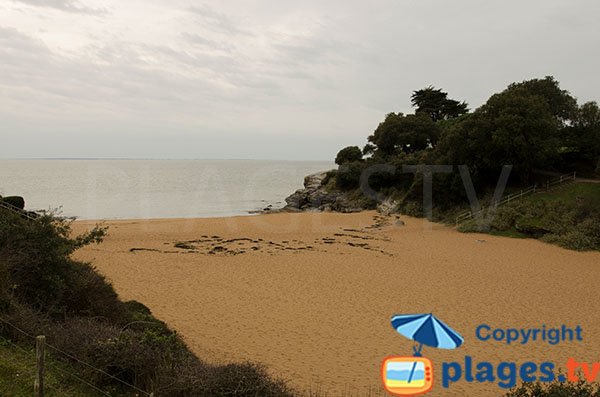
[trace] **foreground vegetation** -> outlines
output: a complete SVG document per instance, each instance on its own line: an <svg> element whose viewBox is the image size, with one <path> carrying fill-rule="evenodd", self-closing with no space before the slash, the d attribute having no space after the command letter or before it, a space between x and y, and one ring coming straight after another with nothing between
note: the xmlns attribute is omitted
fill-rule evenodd
<svg viewBox="0 0 600 397"><path fill-rule="evenodd" d="M0 340L0 396L32 396L35 366L35 353L33 349L27 350L14 346L6 340ZM105 396L100 392L70 376L74 369L47 356L46 362L45 389L45 395L49 397L92 397ZM135 396L131 392L128 396Z"/></svg>
<svg viewBox="0 0 600 397"><path fill-rule="evenodd" d="M477 220L471 220L461 225L458 230L465 232L479 232L484 231L503 236L522 238L528 237L535 238L567 248L579 250L600 250L600 183L575 183L549 192L539 193L498 208L490 223L482 226Z"/></svg>
<svg viewBox="0 0 600 397"><path fill-rule="evenodd" d="M394 201L396 211L415 216L428 216L433 220L452 223L456 214L470 206L469 190L481 199L492 195L497 186L506 182L507 191L523 188L542 181L540 175L577 172L578 177L600 178L600 109L595 101L581 104L552 77L511 84L502 92L492 95L484 105L470 112L466 103L450 99L445 91L429 87L414 92L411 98L415 114L389 113L367 139L367 143L362 150L355 145L341 149L335 160L339 167L322 182L330 190L361 193L377 191L378 195L363 195L357 205L362 208L373 208L385 198ZM543 237L547 241L578 249L600 249L597 237L600 229L597 213L600 203L597 194L580 204L576 191L571 198L550 192L547 199L535 203L529 200L502 209L495 224L486 227L498 233ZM424 203L425 194L430 188L433 199L431 211ZM508 165L507 181L501 182L502 170ZM464 230L472 230L474 225L467 225Z"/></svg>
<svg viewBox="0 0 600 397"><path fill-rule="evenodd" d="M545 384L537 382L535 383L525 383L509 391L504 397L600 397L600 385L596 383L589 383L582 381L577 383L561 382L557 380L551 383Z"/></svg>
<svg viewBox="0 0 600 397"><path fill-rule="evenodd" d="M35 220L26 219L16 212L0 209L0 337L8 344L0 348L0 353L5 354L15 346L30 352L33 345L33 335L46 335L50 360L111 395L142 395L140 391L153 392L155 396L292 396L293 392L284 382L270 377L262 366L252 363L245 363L216 366L204 362L189 351L179 335L153 316L145 306L135 301L121 302L111 285L88 264L72 260L70 256L74 251L86 245L101 242L107 230L97 227L82 236L72 237L69 221L46 214ZM32 370L24 357L22 362L10 352L11 360L0 359L0 395L30 395L32 385L23 386L23 374ZM88 391L82 394L76 389L70 395L94 395ZM50 379L57 374L49 369Z"/></svg>

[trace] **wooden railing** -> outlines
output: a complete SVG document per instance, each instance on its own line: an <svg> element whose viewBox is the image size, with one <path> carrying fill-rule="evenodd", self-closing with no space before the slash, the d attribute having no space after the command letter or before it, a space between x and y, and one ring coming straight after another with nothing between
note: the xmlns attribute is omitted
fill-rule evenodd
<svg viewBox="0 0 600 397"><path fill-rule="evenodd" d="M541 185L535 184L523 190L511 194L494 203L487 208L483 207L479 210L474 212L470 210L459 214L456 218L456 223L457 227L461 223L494 207L496 208L509 203L512 201L518 200L542 190L547 191L553 187L562 185L568 183L573 183L576 179L576 171L571 174L566 174L547 181L546 183Z"/></svg>

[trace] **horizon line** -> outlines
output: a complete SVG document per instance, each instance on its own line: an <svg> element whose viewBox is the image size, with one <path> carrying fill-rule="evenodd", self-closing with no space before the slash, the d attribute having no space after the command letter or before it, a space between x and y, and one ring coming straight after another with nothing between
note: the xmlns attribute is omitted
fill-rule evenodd
<svg viewBox="0 0 600 397"><path fill-rule="evenodd" d="M285 159L263 159L241 158L155 158L147 157L149 158L125 157L34 157L8 158L0 157L0 161L7 160L13 161L32 160L86 160L99 161L103 160L136 161L196 161L200 160L207 161L271 161L294 162L335 162L332 160L321 160L323 159L311 160Z"/></svg>

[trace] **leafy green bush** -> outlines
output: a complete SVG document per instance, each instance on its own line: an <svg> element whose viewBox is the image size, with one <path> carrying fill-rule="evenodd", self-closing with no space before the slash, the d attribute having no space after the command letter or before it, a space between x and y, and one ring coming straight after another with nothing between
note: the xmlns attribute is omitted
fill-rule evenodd
<svg viewBox="0 0 600 397"><path fill-rule="evenodd" d="M592 384L582 381L575 383L556 381L548 384L536 383L523 383L522 385L512 389L504 397L600 397L600 386L597 384Z"/></svg>
<svg viewBox="0 0 600 397"><path fill-rule="evenodd" d="M349 190L358 188L360 184L360 178L365 167L362 162L353 162L351 163L346 163L340 166L336 174L336 186L340 189L345 190Z"/></svg>
<svg viewBox="0 0 600 397"><path fill-rule="evenodd" d="M14 300L22 302L53 317L89 314L105 316L115 319L123 314L122 306L111 286L88 265L70 260L70 254L77 249L88 244L101 242L106 233L106 228L96 227L86 234L71 238L71 220L58 218L50 214L45 214L35 221L29 221L10 211L1 211L0 216L0 244L1 272L5 278L0 286L4 296L10 295Z"/></svg>
<svg viewBox="0 0 600 397"><path fill-rule="evenodd" d="M111 392L132 391L117 381L116 377L144 390L152 391L158 396L290 396L297 395L283 381L272 378L259 364L243 363L218 366L205 363L191 352L177 333L169 329L166 324L152 316L150 310L138 301L121 302L111 285L88 264L72 260L70 256L75 250L88 244L99 243L106 234L106 228L98 227L80 236L71 237L71 221L47 214L34 221L23 219L19 214L0 210L0 315L17 329L0 321L0 334L29 347L33 340L16 328L30 335L46 335L51 355L70 364L82 378ZM87 362L102 372L81 363Z"/></svg>
<svg viewBox="0 0 600 397"><path fill-rule="evenodd" d="M336 164L340 165L348 163L356 162L361 160L363 155L361 149L356 146L349 146L340 150L337 155L335 161Z"/></svg>

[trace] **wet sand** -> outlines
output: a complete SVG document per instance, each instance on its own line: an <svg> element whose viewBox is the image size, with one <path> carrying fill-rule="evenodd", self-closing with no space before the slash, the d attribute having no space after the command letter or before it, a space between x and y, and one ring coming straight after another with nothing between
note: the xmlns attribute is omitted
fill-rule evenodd
<svg viewBox="0 0 600 397"><path fill-rule="evenodd" d="M453 396L498 396L506 392L494 383L468 383L462 380L445 389L441 385L441 362L449 361L463 362L467 354L476 362L527 361L554 361L561 367L569 357L590 361L600 361L600 288L600 252L578 253L533 240L514 239L478 234L461 234L450 228L402 216L405 225L397 225L397 219L366 212L357 214L316 213L280 214L227 218L109 221L109 236L102 245L83 248L75 257L93 262L100 272L107 276L123 299L138 299L180 333L199 356L213 362L252 360L265 364L273 374L284 378L299 389L325 392L329 395L384 395L380 380L380 364L387 355L412 355L412 343L396 333L388 321L393 314L433 313L463 335L465 342L459 349L450 351L424 347L423 354L434 362L434 388L428 395ZM479 325L521 328L582 326L584 342L566 342L553 345L540 341L511 346L495 341L483 342L475 338L475 329ZM92 226L95 222L84 221L75 223L76 232Z"/></svg>

